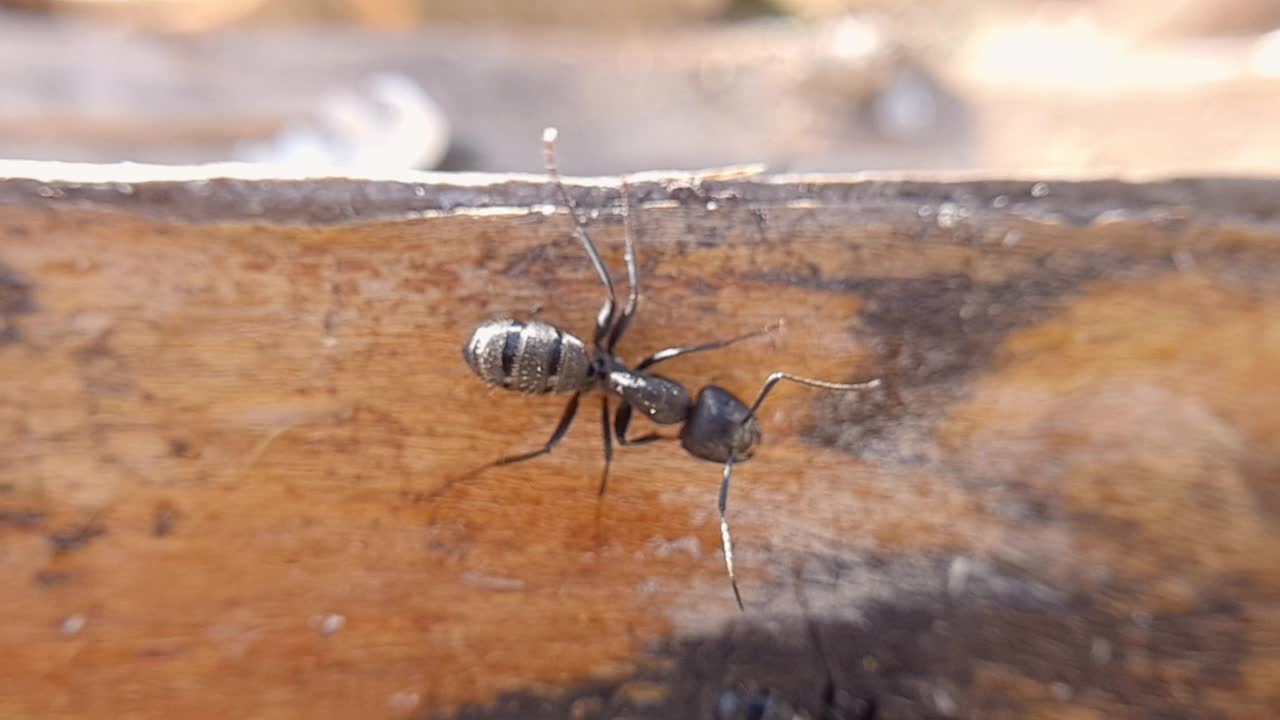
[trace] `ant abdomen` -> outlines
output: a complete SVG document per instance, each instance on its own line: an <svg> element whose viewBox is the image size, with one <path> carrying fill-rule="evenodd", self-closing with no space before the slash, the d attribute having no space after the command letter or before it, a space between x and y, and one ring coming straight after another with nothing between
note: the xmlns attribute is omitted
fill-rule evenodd
<svg viewBox="0 0 1280 720"><path fill-rule="evenodd" d="M475 329L463 347L463 355L467 364L477 376L490 385L527 394L578 392L590 388L595 382L588 350L579 338L552 325L537 321L524 322L508 319L495 319L483 323Z"/></svg>
<svg viewBox="0 0 1280 720"><path fill-rule="evenodd" d="M690 454L702 459L722 463L729 460L731 451L734 462L749 460L761 435L758 424L749 407L730 392L717 386L706 386L699 391L694 405L680 434L681 444Z"/></svg>

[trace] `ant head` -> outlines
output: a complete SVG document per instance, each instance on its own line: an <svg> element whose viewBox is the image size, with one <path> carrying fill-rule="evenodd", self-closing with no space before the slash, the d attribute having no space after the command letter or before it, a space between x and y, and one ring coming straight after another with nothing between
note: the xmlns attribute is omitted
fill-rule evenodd
<svg viewBox="0 0 1280 720"><path fill-rule="evenodd" d="M680 436L682 445L690 454L709 461L726 462L731 454L736 463L750 459L760 438L760 430L755 418L749 415L749 407L728 391L717 386L705 386L698 394L693 408Z"/></svg>

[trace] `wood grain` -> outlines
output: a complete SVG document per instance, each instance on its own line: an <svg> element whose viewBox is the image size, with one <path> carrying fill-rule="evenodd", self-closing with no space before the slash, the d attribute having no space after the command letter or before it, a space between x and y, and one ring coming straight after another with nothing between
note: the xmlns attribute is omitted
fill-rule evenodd
<svg viewBox="0 0 1280 720"><path fill-rule="evenodd" d="M651 178L634 186L644 301L625 356L784 323L769 339L673 363L668 373L694 387L713 382L749 396L775 368L838 380L883 377L884 390L841 397L784 386L765 408L763 449L739 469L731 503L747 612L737 613L724 576L714 512L719 469L664 444L620 451L609 495L600 503L597 399L554 455L437 490L472 467L546 439L561 403L488 391L465 370L459 347L473 325L494 315L538 316L587 336L602 292L546 185L533 179L423 176L421 182L216 180L125 183L25 179L0 171L0 330L0 649L0 714L9 717L436 717L743 717L752 699L804 717L1260 718L1280 710L1280 416L1274 410L1280 386L1280 231L1275 180L1063 181ZM618 188L604 181L573 186L608 263L622 268Z"/></svg>

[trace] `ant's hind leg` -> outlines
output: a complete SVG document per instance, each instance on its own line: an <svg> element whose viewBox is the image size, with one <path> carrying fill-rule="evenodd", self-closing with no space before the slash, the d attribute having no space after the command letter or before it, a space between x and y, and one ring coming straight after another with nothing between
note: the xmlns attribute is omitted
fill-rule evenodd
<svg viewBox="0 0 1280 720"><path fill-rule="evenodd" d="M734 462L731 454L723 468L721 485L718 498L718 506L723 552L727 570L735 599L740 611L745 610L740 591L737 583L733 558L733 550L730 530L726 515L728 496Z"/></svg>
<svg viewBox="0 0 1280 720"><path fill-rule="evenodd" d="M613 456L612 437L610 425L609 397L605 393L602 397L602 414L601 418L603 434L603 443L605 459L598 494L602 498L606 491L610 467Z"/></svg>
<svg viewBox="0 0 1280 720"><path fill-rule="evenodd" d="M542 448L528 452L501 458L481 468L485 469L492 467L514 464L535 458L550 453L563 438L575 418L581 393L575 393L568 402L552 435Z"/></svg>
<svg viewBox="0 0 1280 720"><path fill-rule="evenodd" d="M485 471L495 467L514 464L539 457L550 453L554 449L567 433L576 415L579 403L580 393L576 393L569 400L552 435L543 447L533 451L504 457L480 466L460 476L448 479L439 487L428 494L427 498L435 498L442 495L457 483L474 477Z"/></svg>

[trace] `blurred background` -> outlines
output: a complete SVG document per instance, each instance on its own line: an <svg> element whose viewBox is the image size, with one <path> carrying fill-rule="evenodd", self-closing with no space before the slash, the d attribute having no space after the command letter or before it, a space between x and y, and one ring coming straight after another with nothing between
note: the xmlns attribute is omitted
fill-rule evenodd
<svg viewBox="0 0 1280 720"><path fill-rule="evenodd" d="M572 175L764 162L774 171L971 170L1005 174L1051 170L1095 174L1262 174L1280 169L1280 2L1269 0L774 0L0 0L0 158L180 164L244 161L296 173L375 174L406 170L539 171L539 131L547 124L562 128L561 162Z"/></svg>

